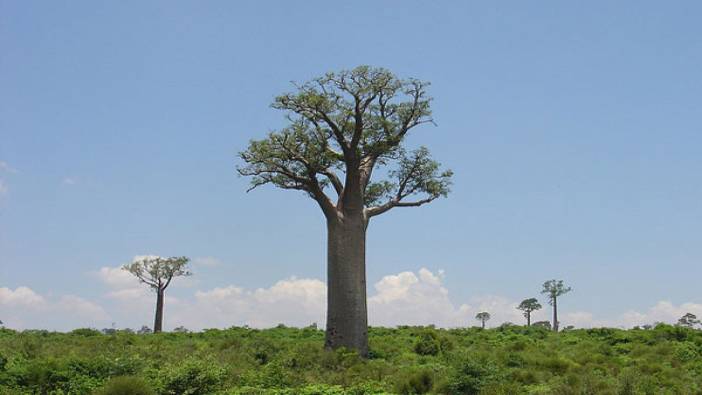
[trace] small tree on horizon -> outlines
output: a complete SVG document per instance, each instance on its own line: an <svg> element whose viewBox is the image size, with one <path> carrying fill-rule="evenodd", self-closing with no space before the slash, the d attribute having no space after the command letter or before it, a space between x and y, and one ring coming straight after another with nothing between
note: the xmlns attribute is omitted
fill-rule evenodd
<svg viewBox="0 0 702 395"><path fill-rule="evenodd" d="M146 325L142 325L140 329L137 332L137 334L148 334L152 333L152 329L148 326Z"/></svg>
<svg viewBox="0 0 702 395"><path fill-rule="evenodd" d="M546 295L548 299L550 305L553 306L553 315L552 330L557 333L559 325L557 314L557 298L569 292L573 289L565 286L563 280L547 280L543 285L543 289L541 293Z"/></svg>
<svg viewBox="0 0 702 395"><path fill-rule="evenodd" d="M531 313L542 308L542 306L536 298L530 298L522 301L516 308L523 311L523 315L527 320L527 326L531 326Z"/></svg>
<svg viewBox="0 0 702 395"><path fill-rule="evenodd" d="M694 328L694 326L700 324L700 320L698 320L696 315L693 314L688 312L684 315L677 321L677 325L680 326L690 328Z"/></svg>
<svg viewBox="0 0 702 395"><path fill-rule="evenodd" d="M163 319L163 311L165 291L175 277L184 276L189 276L192 274L186 267L190 259L186 257L171 257L167 258L157 257L145 257L128 264L124 265L122 269L128 271L139 279L139 281L150 286L151 289L156 292L157 297L153 332L158 333L162 331Z"/></svg>
<svg viewBox="0 0 702 395"><path fill-rule="evenodd" d="M538 321L532 324L533 327L544 328L550 330L552 329L551 324L549 321Z"/></svg>
<svg viewBox="0 0 702 395"><path fill-rule="evenodd" d="M481 321L481 325L482 329L485 329L485 325L487 321L491 318L491 315L487 312L479 312L481 313L476 314L475 318L480 321Z"/></svg>

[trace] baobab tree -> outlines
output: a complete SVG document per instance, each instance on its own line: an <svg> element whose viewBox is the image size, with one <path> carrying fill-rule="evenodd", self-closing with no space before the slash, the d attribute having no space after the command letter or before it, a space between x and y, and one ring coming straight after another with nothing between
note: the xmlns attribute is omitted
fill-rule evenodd
<svg viewBox="0 0 702 395"><path fill-rule="evenodd" d="M171 257L167 258L157 257L145 257L128 264L124 265L122 269L128 271L139 279L139 281L150 286L151 289L156 292L157 297L153 332L157 333L162 332L164 299L166 289L174 278L180 276L189 276L192 274L186 267L190 259L186 257Z"/></svg>
<svg viewBox="0 0 702 395"><path fill-rule="evenodd" d="M418 207L448 194L452 172L447 170L442 171L424 146L411 152L402 145L408 132L421 125L432 122L430 104L431 99L427 94L428 83L413 79L400 79L386 69L361 66L352 70L326 74L307 83L296 85L296 91L278 96L271 107L287 112L288 126L269 134L266 139L251 141L247 149L239 154L244 163L237 168L240 175L252 177L250 190L262 185L271 184L283 189L299 190L317 202L325 218L327 227L327 273L328 281L326 334L325 347L330 348L345 347L357 350L361 356L368 354L365 252L367 228L371 219L398 207Z"/></svg>
<svg viewBox="0 0 702 395"><path fill-rule="evenodd" d="M570 287L566 287L563 282L563 280L548 280L543 284L543 288L541 293L546 295L548 299L549 304L553 306L553 317L552 330L557 333L559 325L557 314L557 298L571 291L573 289Z"/></svg>
<svg viewBox="0 0 702 395"><path fill-rule="evenodd" d="M531 326L531 313L542 308L542 306L536 298L530 298L522 301L516 308L523 311L523 315L527 320L527 326Z"/></svg>
<svg viewBox="0 0 702 395"><path fill-rule="evenodd" d="M481 321L481 325L482 329L485 329L485 325L487 321L491 318L491 315L487 312L479 312L481 313L476 314L475 318L480 321Z"/></svg>
<svg viewBox="0 0 702 395"><path fill-rule="evenodd" d="M684 315L677 321L677 325L689 328L694 328L694 326L700 324L700 320L698 320L696 315L693 314L688 312Z"/></svg>

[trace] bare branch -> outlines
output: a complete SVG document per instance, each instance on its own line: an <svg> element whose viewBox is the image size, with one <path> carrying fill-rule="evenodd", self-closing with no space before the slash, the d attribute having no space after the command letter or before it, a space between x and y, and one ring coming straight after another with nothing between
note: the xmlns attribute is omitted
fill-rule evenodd
<svg viewBox="0 0 702 395"><path fill-rule="evenodd" d="M369 208L366 209L366 216L370 218L384 213L395 207L417 207L429 203L440 196L432 196L421 200L410 202L405 202L395 199L389 201L382 205Z"/></svg>
<svg viewBox="0 0 702 395"><path fill-rule="evenodd" d="M319 172L328 178L338 196L342 195L343 189L343 185L341 181L336 174L332 171L327 169Z"/></svg>
<svg viewBox="0 0 702 395"><path fill-rule="evenodd" d="M395 207L416 207L430 202L441 196L447 196L451 182L452 171L439 172L439 164L430 158L428 150L423 147L407 155L404 150L399 150L399 168L389 173L397 180L394 192L384 204L367 208L365 212L369 218L386 212ZM372 200L377 200L379 194L391 191L387 183L381 188L376 188L377 191L373 193ZM423 194L427 197L415 201L407 202L403 200L410 196Z"/></svg>

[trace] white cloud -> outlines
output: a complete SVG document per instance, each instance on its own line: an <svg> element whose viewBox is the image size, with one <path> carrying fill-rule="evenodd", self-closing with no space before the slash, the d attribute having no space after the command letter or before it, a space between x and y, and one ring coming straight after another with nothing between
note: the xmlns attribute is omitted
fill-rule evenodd
<svg viewBox="0 0 702 395"><path fill-rule="evenodd" d="M254 327L271 327L281 323L293 326L305 326L315 322L320 326L324 326L327 288L323 280L291 277L277 282L268 287L253 289L231 285L196 291L181 288L176 298L167 293L165 312L166 329L182 325L192 329L248 325ZM113 320L121 327L137 327L152 321L155 301L153 292L129 273L116 267L103 267L95 274L107 288L101 303L71 295L50 298L41 295L26 287L0 288L1 319L14 328L33 327L57 329L71 329L82 326L105 327ZM487 311L493 316L487 324L491 328L506 322L523 324L525 319L517 308L518 301L495 295L474 296L460 303L453 299L444 284L444 274L423 268L416 272L403 272L385 276L370 287L368 302L370 326L435 325L441 327L456 327L480 325L474 317L478 312ZM561 327L572 325L579 327L624 327L661 322L673 323L688 311L702 317L702 304L686 303L677 305L662 300L644 312L628 311L615 317L600 317L590 312L562 309L559 313ZM533 313L532 322L549 319L550 307L545 304L543 309Z"/></svg>
<svg viewBox="0 0 702 395"><path fill-rule="evenodd" d="M449 299L448 291L442 284L443 274L436 275L423 267L417 274L410 272L403 272L396 275L387 275L374 285L376 294L368 298L369 316L369 324L377 326L392 326L400 324L417 325L457 326L464 325L468 322L470 311L466 305L457 306Z"/></svg>
<svg viewBox="0 0 702 395"><path fill-rule="evenodd" d="M584 311L566 312L559 312L559 316L561 323L561 327L572 325L578 328L609 327L628 329L635 326L652 325L659 322L670 324L675 324L680 317L687 313L692 313L702 318L702 304L692 303L683 303L677 306L669 301L659 301L643 313L635 310L630 310L615 317L596 317L593 313Z"/></svg>
<svg viewBox="0 0 702 395"><path fill-rule="evenodd" d="M141 284L137 278L121 267L102 267L97 273L98 278L107 286L109 290L104 296L123 301L134 301L143 300L147 298L149 294L149 289L147 285Z"/></svg>
<svg viewBox="0 0 702 395"><path fill-rule="evenodd" d="M103 307L95 303L73 295L66 295L61 297L55 305L57 309L65 313L69 313L75 316L100 321L109 321L110 317Z"/></svg>
<svg viewBox="0 0 702 395"><path fill-rule="evenodd" d="M77 180L75 178L71 177L66 177L62 179L61 183L64 185L73 185L77 184Z"/></svg>
<svg viewBox="0 0 702 395"><path fill-rule="evenodd" d="M435 325L441 327L458 327L478 325L475 315L485 310L491 314L491 319L487 322L487 326L497 326L505 322L520 324L525 320L520 311L515 308L519 303L500 296L488 295L472 297L466 303L458 304L451 300L448 290L443 286L444 274L439 270L436 275L426 268L421 268L417 274L410 272L403 272L396 275L384 276L374 287L377 293L369 297L368 303L369 309L369 321L371 325L384 326L409 325ZM544 312L536 312L531 315L533 320L543 319Z"/></svg>
<svg viewBox="0 0 702 395"><path fill-rule="evenodd" d="M579 328L585 328L607 326L604 322L595 320L593 314L589 312L581 311L577 311L573 312L567 312L560 314L558 318L559 324L561 328L568 326L573 326Z"/></svg>
<svg viewBox="0 0 702 395"><path fill-rule="evenodd" d="M294 326L305 326L315 322L322 325L324 320L324 312L326 301L326 286L322 281L314 279L299 279L293 278L276 282L272 287L249 290L234 286L230 286L195 292L195 301L185 302L174 309L172 326L184 325L189 328L224 327L235 325L248 325L254 327L270 327L281 323Z"/></svg>
<svg viewBox="0 0 702 395"><path fill-rule="evenodd" d="M121 267L103 267L97 272L98 278L102 281L109 287L113 289L122 289L135 287L139 285L138 279Z"/></svg>
<svg viewBox="0 0 702 395"><path fill-rule="evenodd" d="M38 308L43 307L46 303L45 299L28 287L21 286L16 288L14 291L12 289L4 287L0 288L0 305L12 307L31 308Z"/></svg>
<svg viewBox="0 0 702 395"><path fill-rule="evenodd" d="M104 325L110 321L110 316L100 305L82 298L72 295L65 295L55 299L43 296L28 287L19 287L14 290L2 287L0 291L0 304L2 308L2 321L9 327L19 329L40 328L70 330L79 327L95 326Z"/></svg>
<svg viewBox="0 0 702 395"><path fill-rule="evenodd" d="M133 302L146 303L147 300L153 299L153 293L148 285L141 282L132 274L128 271L123 269L121 265L117 267L101 267L95 274L110 290L104 295L109 298L126 302ZM188 278L182 278L172 283L171 288L182 287L191 287L196 282ZM148 258L158 258L158 255L138 255L133 258L131 262L136 262ZM167 300L173 301L175 298L169 298Z"/></svg>
<svg viewBox="0 0 702 395"><path fill-rule="evenodd" d="M630 327L639 325L652 324L659 322L674 323L686 313L692 313L702 318L702 304L692 303L683 303L677 306L669 301L660 301L647 311L643 313L635 311L629 311L623 314L619 321L621 326Z"/></svg>
<svg viewBox="0 0 702 395"><path fill-rule="evenodd" d="M316 279L298 279L293 277L276 283L270 287L248 290L234 285L196 292L194 301L182 299L178 305L167 307L171 318L169 325L175 326L182 325L194 329L209 327L224 327L247 324L253 327L269 327L281 323L294 326L304 326L314 322L323 325L325 320L326 298L326 283ZM481 311L490 311L493 317L489 324L498 325L505 321L521 323L524 319L516 308L517 303L497 296L487 296L472 298L468 304L457 304L450 299L448 290L443 286L443 272L434 273L423 267L417 272L404 272L384 277L374 285L375 292L368 298L369 324L377 326L416 325L434 325L442 327L470 326L477 324L473 316Z"/></svg>
<svg viewBox="0 0 702 395"><path fill-rule="evenodd" d="M9 189L5 183L4 180L0 179L0 196L3 196L7 194L9 190Z"/></svg>

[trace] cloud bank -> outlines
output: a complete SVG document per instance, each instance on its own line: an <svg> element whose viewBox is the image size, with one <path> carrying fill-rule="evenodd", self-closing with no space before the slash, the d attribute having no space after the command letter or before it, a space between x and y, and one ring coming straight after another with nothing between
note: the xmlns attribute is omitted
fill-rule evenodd
<svg viewBox="0 0 702 395"><path fill-rule="evenodd" d="M14 289L0 287L0 318L9 328L24 329L37 329L70 330L78 326L86 326L85 323L91 323L95 326L103 327L109 325L110 317L103 307L96 303L74 295L64 295L58 298L49 298L41 295L26 286L21 286Z"/></svg>
<svg viewBox="0 0 702 395"><path fill-rule="evenodd" d="M188 291L185 296L173 297L167 293L165 315L166 329L181 325L194 330L246 325L259 328L271 327L281 323L290 326L305 326L316 323L322 327L325 319L326 297L326 284L318 279L292 277L281 280L266 288L249 289L235 285ZM14 328L41 328L67 330L79 327L108 327L114 321L118 327L139 327L152 321L155 300L153 293L131 275L117 267L104 267L94 273L106 289L98 302L72 295L53 297L42 295L27 287L0 288L0 317L7 326ZM369 324L375 326L418 325L435 325L439 327L458 327L478 325L474 317L479 311L489 311L492 317L487 326L494 327L506 322L523 324L524 318L516 308L519 301L495 295L476 296L460 304L452 300L449 291L444 285L444 273L423 268L416 272L407 271L385 276L370 287L368 300ZM629 328L634 326L662 322L673 323L688 311L702 317L702 304L688 303L676 305L668 301L661 301L645 311L628 311L612 319L600 319L588 311L561 311L561 326L590 327L608 326ZM532 321L548 320L549 310L546 304L543 309L533 314Z"/></svg>

